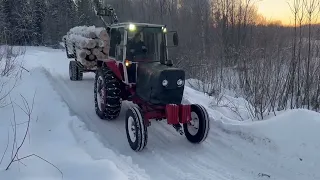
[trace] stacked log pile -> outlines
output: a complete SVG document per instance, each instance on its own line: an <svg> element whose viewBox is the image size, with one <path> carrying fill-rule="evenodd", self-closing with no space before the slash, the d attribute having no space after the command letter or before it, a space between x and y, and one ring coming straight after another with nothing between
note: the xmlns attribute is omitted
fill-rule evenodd
<svg viewBox="0 0 320 180"><path fill-rule="evenodd" d="M90 69L96 67L96 59L107 59L109 56L110 43L110 39L108 34L105 28L92 26L80 26L70 29L69 32L63 38L69 52L76 55L77 60L81 62L86 68Z"/></svg>

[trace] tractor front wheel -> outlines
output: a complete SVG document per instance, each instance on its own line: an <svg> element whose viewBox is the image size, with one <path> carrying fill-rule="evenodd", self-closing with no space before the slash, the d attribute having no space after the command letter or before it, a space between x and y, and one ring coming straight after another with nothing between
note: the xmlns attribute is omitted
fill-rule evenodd
<svg viewBox="0 0 320 180"><path fill-rule="evenodd" d="M133 107L129 109L126 114L126 118L125 125L127 138L130 146L133 150L138 152L143 150L147 144L148 138L147 126L145 126L144 119L142 115L141 110L137 107Z"/></svg>
<svg viewBox="0 0 320 180"><path fill-rule="evenodd" d="M120 96L121 89L120 88L120 83L111 70L106 66L103 66L99 68L98 67L95 78L94 89L95 107L96 113L101 119L112 120L116 119L119 115L121 110L121 104L122 104Z"/></svg>
<svg viewBox="0 0 320 180"><path fill-rule="evenodd" d="M207 138L210 127L209 116L206 110L203 106L199 105L191 105L191 122L182 125L185 133L186 138L192 143L200 143L204 141Z"/></svg>

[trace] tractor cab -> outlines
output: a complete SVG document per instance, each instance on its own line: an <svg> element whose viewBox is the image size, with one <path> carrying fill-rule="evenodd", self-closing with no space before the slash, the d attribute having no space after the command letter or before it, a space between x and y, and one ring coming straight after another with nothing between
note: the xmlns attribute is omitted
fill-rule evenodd
<svg viewBox="0 0 320 180"><path fill-rule="evenodd" d="M168 54L167 47L173 47L178 46L178 37L177 32L174 31L168 32L166 26L162 25L142 23L120 23L111 25L109 30L110 40L110 50L109 54L110 58L114 59L124 66L124 82L129 84L136 82L137 63L159 62L165 65L168 59ZM167 43L168 36L172 37L172 45L168 46L168 41Z"/></svg>

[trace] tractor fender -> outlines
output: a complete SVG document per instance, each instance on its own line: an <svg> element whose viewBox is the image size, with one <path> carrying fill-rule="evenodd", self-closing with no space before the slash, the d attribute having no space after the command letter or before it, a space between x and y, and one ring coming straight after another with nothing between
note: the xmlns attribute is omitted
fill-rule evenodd
<svg viewBox="0 0 320 180"><path fill-rule="evenodd" d="M105 60L104 62L107 67L112 71L119 80L123 80L122 74L120 70L120 66L121 66L123 65L114 60L110 59L109 60Z"/></svg>

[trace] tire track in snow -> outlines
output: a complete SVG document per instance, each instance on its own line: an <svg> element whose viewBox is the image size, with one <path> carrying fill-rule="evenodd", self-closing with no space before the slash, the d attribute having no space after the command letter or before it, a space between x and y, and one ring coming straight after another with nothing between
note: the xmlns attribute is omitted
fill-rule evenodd
<svg viewBox="0 0 320 180"><path fill-rule="evenodd" d="M117 154L109 148L106 148L98 141L94 138L100 139L94 131L90 131L84 123L77 120L73 120L69 125L70 130L71 130L79 145L83 147L92 158L96 160L101 160L106 159L110 160L116 164L118 168L122 170L128 176L129 180L133 180L150 179L150 176L142 169L138 167L138 165L132 163L132 158ZM70 100L74 96L61 96L61 90L68 95L72 93L66 88L64 83L60 83L45 69L43 69L44 74L45 74L53 87L53 88L60 96L63 102L68 106L70 113L76 117L81 120L81 117L87 116L87 118L91 118L88 114L75 111L74 106L70 106ZM97 147L97 144L101 144L102 145ZM59 87L59 90L56 88Z"/></svg>

